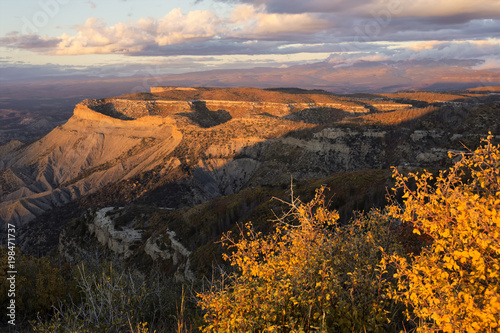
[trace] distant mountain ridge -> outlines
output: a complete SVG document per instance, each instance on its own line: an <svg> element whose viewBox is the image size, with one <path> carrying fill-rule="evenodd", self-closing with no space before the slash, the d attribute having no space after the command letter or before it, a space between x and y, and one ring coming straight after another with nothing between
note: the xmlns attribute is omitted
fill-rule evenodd
<svg viewBox="0 0 500 333"><path fill-rule="evenodd" d="M263 88L268 87L298 86L308 89L321 89L337 93L376 92L394 92L399 90L414 89L444 90L457 89L464 89L476 86L495 85L500 84L500 69L494 69L482 70L473 68L480 62L471 60L455 61L438 61L424 60L390 61L379 61L375 62L361 61L353 63L334 63L326 61L317 63L291 66L286 68L261 68L238 70L217 70L164 76L160 81L167 82L172 85L191 86L195 85L220 87L247 86Z"/></svg>

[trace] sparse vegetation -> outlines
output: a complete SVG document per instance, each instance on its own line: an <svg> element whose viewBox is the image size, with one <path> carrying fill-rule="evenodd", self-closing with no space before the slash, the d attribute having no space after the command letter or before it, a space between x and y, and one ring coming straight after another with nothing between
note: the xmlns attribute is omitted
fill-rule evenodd
<svg viewBox="0 0 500 333"><path fill-rule="evenodd" d="M426 107L424 108L416 108L399 110L381 113L374 113L366 115L355 117L345 119L344 122L350 124L374 125L385 126L392 126L401 124L407 122L415 121L421 117L427 114L437 111L439 109L436 107Z"/></svg>
<svg viewBox="0 0 500 333"><path fill-rule="evenodd" d="M181 326L186 327L190 323L183 320L192 321L197 319L192 309L186 309L184 302L184 294L181 284L175 281L158 270L152 269L146 274L124 268L119 264L103 260L89 260L75 267L75 280L81 300L54 304L55 312L51 320L37 320L31 322L35 332L128 332L170 332ZM182 311L182 318L176 317ZM189 314L190 318L186 318L185 312Z"/></svg>
<svg viewBox="0 0 500 333"><path fill-rule="evenodd" d="M423 91L412 91L408 92L401 92L390 94L381 94L381 96L397 99L406 99L410 100L423 101L429 103L442 102L462 100L467 98L461 95L454 95L450 94L433 92Z"/></svg>

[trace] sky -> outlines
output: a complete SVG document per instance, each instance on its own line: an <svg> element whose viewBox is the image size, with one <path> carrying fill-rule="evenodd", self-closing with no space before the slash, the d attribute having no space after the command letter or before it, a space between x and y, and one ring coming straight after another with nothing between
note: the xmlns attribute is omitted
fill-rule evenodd
<svg viewBox="0 0 500 333"><path fill-rule="evenodd" d="M447 60L452 59L477 59L476 67L480 69L500 68L500 0L289 0L22 0L10 1L0 0L0 81L54 77L69 75L89 75L98 77L171 74L214 69L265 67L285 67L293 65L325 61L337 65L347 65L361 61L399 61L415 59Z"/></svg>

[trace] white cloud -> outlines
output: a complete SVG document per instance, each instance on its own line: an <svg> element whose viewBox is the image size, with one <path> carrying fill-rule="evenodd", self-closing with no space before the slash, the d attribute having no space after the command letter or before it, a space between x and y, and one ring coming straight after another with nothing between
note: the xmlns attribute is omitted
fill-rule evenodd
<svg viewBox="0 0 500 333"><path fill-rule="evenodd" d="M186 42L207 40L224 31L222 20L218 18L210 11L193 11L183 14L180 9L175 9L160 19L142 18L137 22L126 24L121 22L109 27L103 21L96 18L90 18L82 25L76 27L78 33L74 35L62 34L60 42L54 53L61 55L104 53L130 53L139 52L151 45L161 46L178 44Z"/></svg>
<svg viewBox="0 0 500 333"><path fill-rule="evenodd" d="M434 0L432 7L429 0L404 1L400 0L313 0L309 2L294 0L271 0L249 1L243 0L224 16L211 10L197 10L184 13L179 9L174 9L161 18L144 17L136 21L122 22L110 25L101 19L90 17L85 23L75 26L76 33L66 33L56 37L13 34L0 38L0 45L13 49L21 49L57 55L121 54L139 56L163 56L256 54L296 54L300 52L324 52L331 53L345 51L373 51L372 44L376 42L425 41L412 45L409 50L399 50L396 56L406 54L419 57L448 55L452 57L462 57L479 53L496 52L497 48L473 44L477 52L472 52L466 44L444 45L442 41L457 40L484 40L497 34L500 27L500 19L471 18L494 16L500 9L500 0L479 0L473 3L462 0L448 0Z"/></svg>
<svg viewBox="0 0 500 333"><path fill-rule="evenodd" d="M286 14L266 13L263 7L256 7L249 5L239 5L232 13L231 20L233 24L241 28L240 30L235 29L232 34L239 37L252 38L273 38L274 35L287 34L309 34L321 31L331 27L331 24L327 21L306 13L298 14Z"/></svg>
<svg viewBox="0 0 500 333"><path fill-rule="evenodd" d="M289 34L310 34L325 30L332 27L331 22L308 13L294 14L289 14L267 13L263 6L257 7L249 5L239 5L232 13L231 19L233 24L243 27L240 31L236 30L233 34L239 37L257 38L256 36L263 38L267 36L267 38L273 38L274 35Z"/></svg>
<svg viewBox="0 0 500 333"><path fill-rule="evenodd" d="M183 14L180 9L175 9L161 19L156 22L156 34L155 41L159 46L178 44L186 41L195 40L201 40L211 38L224 31L222 20L210 11L206 10L191 11L187 14Z"/></svg>
<svg viewBox="0 0 500 333"><path fill-rule="evenodd" d="M339 67L350 66L360 62L401 61L411 60L424 61L439 61L460 60L469 61L469 65L462 62L464 66L472 66L473 69L487 69L500 68L500 62L495 55L500 54L500 39L488 39L486 40L448 41L426 41L410 43L409 42L388 44L382 43L365 43L365 50L358 50L351 52L340 52L332 53L327 60L331 64L335 67Z"/></svg>

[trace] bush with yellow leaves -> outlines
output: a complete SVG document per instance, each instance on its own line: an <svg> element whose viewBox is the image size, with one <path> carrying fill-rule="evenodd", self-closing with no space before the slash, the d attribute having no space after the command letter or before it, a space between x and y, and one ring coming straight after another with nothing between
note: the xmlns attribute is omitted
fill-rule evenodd
<svg viewBox="0 0 500 333"><path fill-rule="evenodd" d="M500 159L499 146L491 145L491 134L480 148L471 153L461 154L461 159L450 169L442 172L434 179L430 173L410 174L407 178L394 169L397 186L404 189L405 206L391 205L390 214L404 223L413 225L415 233L425 235L431 239L430 245L423 248L420 254L414 256L408 260L404 257L397 255L390 256L390 261L397 266L398 287L394 294L394 298L405 303L414 311L407 316L418 323L418 331L425 332L443 331L448 332L487 332L500 330ZM412 177L416 183L416 189L412 190L407 184Z"/></svg>
<svg viewBox="0 0 500 333"><path fill-rule="evenodd" d="M314 200L306 205L292 198L290 215L294 225L287 223L285 217L278 221L276 231L266 236L253 230L251 223L241 227L239 241L226 234L222 240L233 252L225 257L236 269L234 273L226 274L209 290L199 294L199 304L206 311L204 332L379 332L396 331L401 328L402 310L388 295L392 275L379 267L382 246L387 251L396 250L395 242L389 228L390 219L376 209L365 216L360 216L347 226L340 226L337 222L339 213L325 209L323 191L319 190Z"/></svg>

